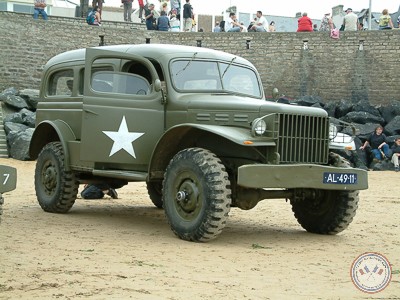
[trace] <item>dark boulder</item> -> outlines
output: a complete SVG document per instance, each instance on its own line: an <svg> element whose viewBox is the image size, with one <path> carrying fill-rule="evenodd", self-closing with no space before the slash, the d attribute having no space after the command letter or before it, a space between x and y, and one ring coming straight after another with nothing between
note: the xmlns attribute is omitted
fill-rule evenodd
<svg viewBox="0 0 400 300"><path fill-rule="evenodd" d="M39 101L39 90L33 89L25 89L20 91L20 97L22 97L27 102L29 110L36 110L38 101Z"/></svg>
<svg viewBox="0 0 400 300"><path fill-rule="evenodd" d="M296 100L295 102L299 105L304 106L311 106L317 103L322 103L322 99L318 96L302 96L301 98Z"/></svg>
<svg viewBox="0 0 400 300"><path fill-rule="evenodd" d="M19 112L14 112L16 113L7 114L3 119L3 123L16 123L21 124L23 123L22 116Z"/></svg>
<svg viewBox="0 0 400 300"><path fill-rule="evenodd" d="M5 97L0 98L0 100L4 102L6 104L14 108L20 109L24 108L28 108L28 105L26 101L22 97L14 95L5 95Z"/></svg>
<svg viewBox="0 0 400 300"><path fill-rule="evenodd" d="M20 131L18 132L14 131L10 132L7 136L7 140L9 147L9 152L11 157L20 160L28 160L30 159L29 154L29 147L30 143L34 130L33 128L29 128L24 131Z"/></svg>
<svg viewBox="0 0 400 300"><path fill-rule="evenodd" d="M335 117L337 118L341 118L348 114L348 113L352 111L353 105L354 104L350 102L352 101L340 100L337 104L336 110L336 114Z"/></svg>
<svg viewBox="0 0 400 300"><path fill-rule="evenodd" d="M340 119L346 122L353 123L363 124L372 123L378 123L382 125L384 124L384 120L380 115L378 116L371 114L367 112L359 112L354 111L350 112Z"/></svg>
<svg viewBox="0 0 400 300"><path fill-rule="evenodd" d="M385 126L384 131L386 135L399 135L400 133L400 115L399 115L394 118Z"/></svg>
<svg viewBox="0 0 400 300"><path fill-rule="evenodd" d="M335 117L336 113L337 104L334 102L329 102L325 104L324 108L327 112L329 117Z"/></svg>
<svg viewBox="0 0 400 300"><path fill-rule="evenodd" d="M400 116L400 101L392 100L389 105L379 107L378 110L379 110L381 115L384 119L386 123L390 123L396 116Z"/></svg>
<svg viewBox="0 0 400 300"><path fill-rule="evenodd" d="M378 109L366 102L361 101L361 102L356 103L353 107L353 112L366 112L372 115L381 117L381 115Z"/></svg>
<svg viewBox="0 0 400 300"><path fill-rule="evenodd" d="M36 113L33 112L29 110L24 108L19 112L21 116L23 122L22 123L27 126L33 128L35 127L36 119Z"/></svg>
<svg viewBox="0 0 400 300"><path fill-rule="evenodd" d="M4 129L7 135L11 133L12 132L18 132L27 130L29 127L23 124L9 122L5 122L7 123L4 123Z"/></svg>
<svg viewBox="0 0 400 300"><path fill-rule="evenodd" d="M4 95L17 95L19 94L17 89L13 88L15 87L11 87L9 88L8 88L4 90L0 93L0 98Z"/></svg>

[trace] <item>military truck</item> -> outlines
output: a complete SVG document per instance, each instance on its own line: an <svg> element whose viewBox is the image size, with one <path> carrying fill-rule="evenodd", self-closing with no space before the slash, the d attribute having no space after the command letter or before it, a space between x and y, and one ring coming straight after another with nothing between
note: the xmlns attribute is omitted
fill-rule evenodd
<svg viewBox="0 0 400 300"><path fill-rule="evenodd" d="M231 208L251 209L262 199L289 199L294 214L301 226L310 232L322 234L335 234L345 229L351 222L358 206L359 191L368 187L367 172L351 167L347 161L329 150L336 131L325 111L321 109L284 104L267 101L258 72L249 61L238 56L206 48L171 45L143 44L106 46L69 51L51 58L44 67L36 118L37 122L30 146L30 157L37 160L35 172L35 186L38 202L44 211L54 213L67 213L76 201L79 184L100 182L119 186L138 181L146 182L149 196L155 206L164 210L172 231L181 239L192 241L208 241L219 235L225 225Z"/></svg>
<svg viewBox="0 0 400 300"><path fill-rule="evenodd" d="M11 191L15 189L16 188L17 178L17 170L14 168L9 166L1 165L0 166L0 224L3 212L2 207L4 203L4 200L3 193Z"/></svg>

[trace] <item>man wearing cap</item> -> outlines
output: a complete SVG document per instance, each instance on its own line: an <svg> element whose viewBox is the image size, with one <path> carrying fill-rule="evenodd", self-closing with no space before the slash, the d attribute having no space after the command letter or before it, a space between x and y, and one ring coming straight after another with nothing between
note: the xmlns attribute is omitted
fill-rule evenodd
<svg viewBox="0 0 400 300"><path fill-rule="evenodd" d="M357 31L358 23L358 18L356 14L354 13L353 12L351 8L349 8L345 11L346 13L346 17L345 15L343 22L345 32L346 31Z"/></svg>

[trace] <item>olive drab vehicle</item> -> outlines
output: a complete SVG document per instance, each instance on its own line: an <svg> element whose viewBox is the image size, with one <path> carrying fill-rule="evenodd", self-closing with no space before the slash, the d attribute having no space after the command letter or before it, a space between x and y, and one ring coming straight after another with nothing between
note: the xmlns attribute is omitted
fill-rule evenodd
<svg viewBox="0 0 400 300"><path fill-rule="evenodd" d="M1 165L0 166L0 224L3 211L2 206L4 203L3 193L11 191L15 189L16 188L17 178L17 171L15 168L7 166Z"/></svg>
<svg viewBox="0 0 400 300"><path fill-rule="evenodd" d="M210 49L172 45L143 44L107 46L69 51L51 58L45 66L41 83L40 100L37 107L37 124L30 145L31 158L36 159L35 186L38 201L44 212L67 213L76 201L79 184L99 182L123 186L129 182L140 181L146 182L150 199L156 207L163 208L172 230L181 239L193 241L206 241L214 238L222 231L232 207L248 210L264 199L289 199L295 216L302 227L311 232L323 234L335 234L345 229L351 222L358 206L358 191L368 187L366 171L352 168L349 163L331 150L341 146L334 140L338 133L324 110L266 101L259 74L250 62L238 56Z"/></svg>

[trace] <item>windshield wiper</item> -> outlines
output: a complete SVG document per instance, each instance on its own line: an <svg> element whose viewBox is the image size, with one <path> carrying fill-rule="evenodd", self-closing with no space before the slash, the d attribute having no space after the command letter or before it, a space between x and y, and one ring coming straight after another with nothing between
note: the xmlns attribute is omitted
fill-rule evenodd
<svg viewBox="0 0 400 300"><path fill-rule="evenodd" d="M187 69L187 68L191 63L194 59L198 53L199 52L195 52L191 59L190 59L184 68L177 72L175 76L179 75L179 74Z"/></svg>
<svg viewBox="0 0 400 300"><path fill-rule="evenodd" d="M234 60L236 60L237 57L236 57L232 58L232 59L227 67L221 77L221 80L223 78L225 74L232 64Z"/></svg>

